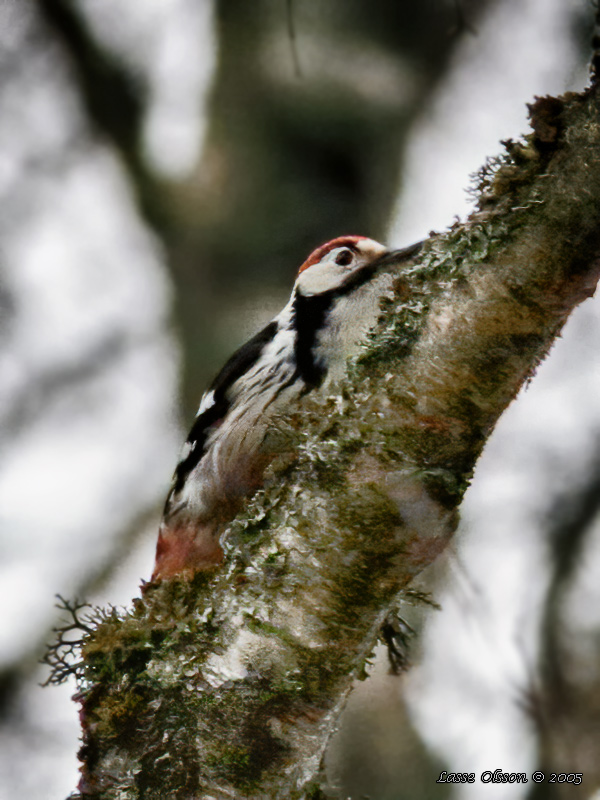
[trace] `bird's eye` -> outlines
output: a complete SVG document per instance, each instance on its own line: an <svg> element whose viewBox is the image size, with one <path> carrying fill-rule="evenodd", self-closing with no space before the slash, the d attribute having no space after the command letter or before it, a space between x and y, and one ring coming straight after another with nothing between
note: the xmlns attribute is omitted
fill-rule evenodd
<svg viewBox="0 0 600 800"><path fill-rule="evenodd" d="M336 255L335 260L335 264L342 266L348 266L352 262L353 258L353 254L350 249L344 248Z"/></svg>

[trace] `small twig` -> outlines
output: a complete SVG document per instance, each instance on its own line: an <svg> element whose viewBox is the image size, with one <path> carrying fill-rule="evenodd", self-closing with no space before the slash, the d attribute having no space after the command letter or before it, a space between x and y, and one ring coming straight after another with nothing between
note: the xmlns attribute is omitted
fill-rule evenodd
<svg viewBox="0 0 600 800"><path fill-rule="evenodd" d="M301 79L303 76L298 52L293 9L293 0L286 0L286 11L288 34L290 41L290 45L294 67L294 71L297 78Z"/></svg>
<svg viewBox="0 0 600 800"><path fill-rule="evenodd" d="M59 685L66 681L72 674L76 676L83 662L78 656L85 635L90 634L93 629L90 624L82 620L79 614L83 608L91 608L90 604L76 601L71 602L57 594L58 602L56 606L59 610L67 612L70 620L63 625L53 628L53 632L57 635L56 642L47 645L47 652L40 661L50 667L50 675L41 686ZM67 636L74 631L78 631L80 635L74 639Z"/></svg>
<svg viewBox="0 0 600 800"><path fill-rule="evenodd" d="M415 632L413 628L402 618L392 611L387 616L381 628L381 636L387 647L388 656L391 674L398 675L407 670L410 665L409 650L411 640L414 636Z"/></svg>

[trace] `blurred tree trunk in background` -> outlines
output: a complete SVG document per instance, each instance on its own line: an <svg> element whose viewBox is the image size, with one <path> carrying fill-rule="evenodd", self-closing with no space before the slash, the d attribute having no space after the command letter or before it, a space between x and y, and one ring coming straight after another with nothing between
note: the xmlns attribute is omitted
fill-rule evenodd
<svg viewBox="0 0 600 800"><path fill-rule="evenodd" d="M473 35L469 29L495 0L423 1L301 0L220 0L215 4L218 42L218 62L209 105L209 129L204 152L195 172L179 182L162 181L145 162L138 146L144 108L134 79L89 30L79 7L68 0L38 0L40 9L56 29L73 60L90 115L102 132L113 140L129 166L142 209L165 242L176 287L174 315L184 349L183 408L190 417L209 378L239 341L239 331L231 330L231 302L256 302L267 315L264 298L289 290L297 268L313 247L336 235L355 232L382 239L401 180L402 151L407 132L444 75L448 59L463 35Z"/></svg>
<svg viewBox="0 0 600 800"><path fill-rule="evenodd" d="M208 377L236 342L228 325L215 317L214 308L228 307L232 296L259 304L270 288L287 293L300 263L315 246L341 233L358 233L382 239L399 188L403 142L413 119L426 105L462 32L454 4L438 0L391 2L387 0L332 0L326 4L315 0L258 0L250 4L241 0L221 0L216 4L219 57L209 108L209 130L204 152L196 173L184 184L173 188L172 207L180 211L172 267L177 288L176 315L187 355L183 399L187 410L195 406ZM477 15L491 2L468 3L470 14Z"/></svg>

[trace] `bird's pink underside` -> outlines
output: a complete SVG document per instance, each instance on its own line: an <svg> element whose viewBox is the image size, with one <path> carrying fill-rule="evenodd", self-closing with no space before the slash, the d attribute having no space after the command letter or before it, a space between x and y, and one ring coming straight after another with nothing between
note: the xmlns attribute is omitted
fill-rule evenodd
<svg viewBox="0 0 600 800"><path fill-rule="evenodd" d="M223 558L223 551L213 530L203 531L203 526L189 523L170 528L163 526L160 532L157 544L155 569L152 577L153 581L180 576L191 575L198 571L206 570L219 564Z"/></svg>

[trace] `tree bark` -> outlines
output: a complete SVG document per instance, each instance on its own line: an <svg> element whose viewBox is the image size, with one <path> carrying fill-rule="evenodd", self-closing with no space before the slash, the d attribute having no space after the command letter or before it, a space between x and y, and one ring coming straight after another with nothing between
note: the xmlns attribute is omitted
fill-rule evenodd
<svg viewBox="0 0 600 800"><path fill-rule="evenodd" d="M72 669L78 674L83 725L82 776L78 797L93 798L304 798L325 796L322 756L354 678L364 670L387 612L414 577L446 547L456 526L458 508L480 452L501 413L535 372L574 306L592 294L600 273L600 122L598 93L595 88L583 94L540 99L531 107L532 133L521 143L506 142L505 152L479 174L479 206L466 222L428 240L417 262L399 272L394 298L383 299L383 317L360 357L351 365L342 396L308 398L279 427L293 458L283 454L270 468L266 485L228 529L225 565L190 581L147 585L131 611L102 613L81 643L82 661Z"/></svg>

